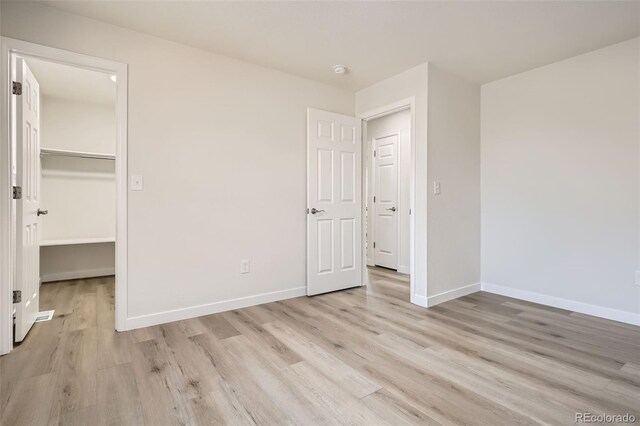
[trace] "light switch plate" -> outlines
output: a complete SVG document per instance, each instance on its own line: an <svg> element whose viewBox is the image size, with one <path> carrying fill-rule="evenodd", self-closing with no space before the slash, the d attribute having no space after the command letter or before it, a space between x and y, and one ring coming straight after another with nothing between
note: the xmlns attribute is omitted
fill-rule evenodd
<svg viewBox="0 0 640 426"><path fill-rule="evenodd" d="M439 195L441 192L440 185L440 181L434 181L433 186L433 190L435 195Z"/></svg>
<svg viewBox="0 0 640 426"><path fill-rule="evenodd" d="M240 265L240 273L242 274L246 274L250 272L250 264L249 260L241 260Z"/></svg>
<svg viewBox="0 0 640 426"><path fill-rule="evenodd" d="M131 175L131 180L130 184L132 192L133 191L142 191L143 189L143 176L141 175Z"/></svg>

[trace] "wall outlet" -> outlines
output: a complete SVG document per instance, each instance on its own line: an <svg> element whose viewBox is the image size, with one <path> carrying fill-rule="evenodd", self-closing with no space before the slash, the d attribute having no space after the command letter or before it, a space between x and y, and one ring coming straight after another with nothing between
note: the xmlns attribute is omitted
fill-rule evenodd
<svg viewBox="0 0 640 426"><path fill-rule="evenodd" d="M635 273L635 284L639 286L640 286L640 270L637 270Z"/></svg>
<svg viewBox="0 0 640 426"><path fill-rule="evenodd" d="M242 274L246 274L250 272L250 264L249 260L241 260L240 265L240 273Z"/></svg>
<svg viewBox="0 0 640 426"><path fill-rule="evenodd" d="M441 192L440 185L440 181L434 181L433 184L433 190L434 194L439 195Z"/></svg>

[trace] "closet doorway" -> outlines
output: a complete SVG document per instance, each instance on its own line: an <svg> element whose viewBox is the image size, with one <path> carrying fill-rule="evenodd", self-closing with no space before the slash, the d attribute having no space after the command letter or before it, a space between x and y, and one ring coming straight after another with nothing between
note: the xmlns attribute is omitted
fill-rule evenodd
<svg viewBox="0 0 640 426"><path fill-rule="evenodd" d="M9 61L9 93L3 93L9 100L9 111L2 111L10 124L9 135L3 134L3 172L9 162L12 202L9 206L10 254L8 270L12 284L11 329L6 328L6 287L2 286L2 344L0 354L10 351L14 343L22 342L36 323L53 310L53 318L67 316L81 329L83 321L90 323L100 307L96 301L115 299L115 316L111 309L111 329L125 330L126 291L126 246L126 65L4 38L2 42L3 60ZM6 224L7 212L3 204L2 223ZM3 255L1 260L5 265L8 259ZM2 235L8 231L3 225Z"/></svg>
<svg viewBox="0 0 640 426"><path fill-rule="evenodd" d="M32 300L34 314L40 305L42 315L45 310L64 315L70 314L74 306L68 306L67 299L84 290L82 284L93 287L94 280L78 284L70 281L98 277L112 277L115 273L116 201L115 153L116 145L116 98L115 81L107 74L33 58L20 58L18 65L31 74L31 103L35 112L38 104L37 116L39 123L32 123L31 143L34 150L39 150L39 175L31 188L23 188L24 200L31 198L38 203L35 223L28 225L39 243L39 253L34 253L33 265L39 264L39 271L33 271L40 280L41 290L48 294L69 293L67 297L57 298L44 304ZM15 342L22 341L29 329L32 312L27 310L21 323L16 317ZM22 297L38 297L40 292L35 291ZM81 307L90 312L95 306ZM28 95L26 89L22 95L25 102ZM37 167L38 159L34 157L33 164ZM25 170L25 177L29 179L29 170ZM111 287L111 280L104 280Z"/></svg>
<svg viewBox="0 0 640 426"><path fill-rule="evenodd" d="M366 229L367 265L383 267L405 274L410 274L410 225L411 139L411 110L408 108L366 121L366 138L365 142L366 158Z"/></svg>
<svg viewBox="0 0 640 426"><path fill-rule="evenodd" d="M416 265L414 261L415 241L415 192L416 170L415 117L415 98L408 98L361 114L363 138L363 244L366 264L365 273L367 284L372 291L420 305L416 295Z"/></svg>

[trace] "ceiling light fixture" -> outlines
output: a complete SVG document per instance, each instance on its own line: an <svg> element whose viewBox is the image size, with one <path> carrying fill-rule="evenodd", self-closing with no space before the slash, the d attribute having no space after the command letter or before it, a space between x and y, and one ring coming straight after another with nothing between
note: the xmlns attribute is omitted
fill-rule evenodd
<svg viewBox="0 0 640 426"><path fill-rule="evenodd" d="M343 65L335 65L334 64L333 69L336 74L345 74L347 71L347 67Z"/></svg>

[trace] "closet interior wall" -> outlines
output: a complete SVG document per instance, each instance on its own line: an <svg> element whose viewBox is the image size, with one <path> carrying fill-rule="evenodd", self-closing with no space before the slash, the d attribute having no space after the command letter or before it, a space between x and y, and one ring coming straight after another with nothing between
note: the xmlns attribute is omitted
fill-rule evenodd
<svg viewBox="0 0 640 426"><path fill-rule="evenodd" d="M42 220L40 271L42 282L115 274L115 244L116 190L115 167L116 118L114 105L44 95L41 100L42 110L41 132L42 208L49 212Z"/></svg>

